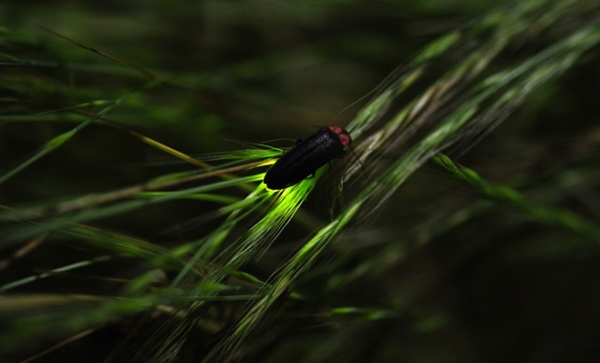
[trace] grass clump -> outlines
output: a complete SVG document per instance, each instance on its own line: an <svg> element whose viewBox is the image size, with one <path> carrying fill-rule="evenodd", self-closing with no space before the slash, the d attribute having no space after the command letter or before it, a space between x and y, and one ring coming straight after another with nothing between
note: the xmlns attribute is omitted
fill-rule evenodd
<svg viewBox="0 0 600 363"><path fill-rule="evenodd" d="M270 191L261 183L266 169L283 152L271 142L231 150L221 141L224 124L243 116L248 125L258 118L238 99L267 100L274 109L283 107L273 88L262 88L267 65L287 57L266 57L225 68L217 76L175 67L153 72L53 31L50 44L3 29L1 67L5 108L0 126L14 141L5 142L6 160L0 179L3 258L0 267L7 272L0 286L2 319L8 328L1 350L12 360L76 354L70 347L105 343L104 336L119 336L97 361L302 361L306 362L367 360L372 361L441 359L427 347L433 346L468 361L498 356L500 350L522 357L534 353L511 349L528 336L527 325L542 326L556 317L542 311L538 320L519 323L519 318L538 305L533 301L548 293L555 275L546 270L571 261L594 262L600 229L590 216L595 207L584 208L568 196L573 188L591 197L599 179L591 150L598 144L591 131L573 135L579 142L565 146L565 166L537 175L552 148L543 148L512 164L514 179L488 183L481 175L501 176L490 150L507 151L527 138L503 131L488 145L475 145L557 81L559 76L594 57L600 40L599 7L592 3L532 0L497 8L434 39L388 77L347 126L369 179L363 179L351 157L335 161L298 185L279 191ZM417 172L432 159L461 182L462 193L440 191L441 181ZM483 157L478 172L457 165L454 160L476 146ZM503 296L511 293L523 297L526 312L505 310L515 302ZM534 281L538 278L545 281L526 293L517 281ZM325 193L326 183L341 178L344 189ZM201 141L173 141L196 130ZM187 151L197 144L204 154L196 158ZM144 163L167 156L171 158L155 167ZM261 121L270 128L277 112ZM26 347L20 342L38 340L40 345ZM310 196L327 195L312 206ZM337 208L331 195L344 195ZM241 84L233 88L227 72ZM512 317L512 325L493 316ZM474 340L487 346L480 354ZM244 130L243 123L230 128Z"/></svg>

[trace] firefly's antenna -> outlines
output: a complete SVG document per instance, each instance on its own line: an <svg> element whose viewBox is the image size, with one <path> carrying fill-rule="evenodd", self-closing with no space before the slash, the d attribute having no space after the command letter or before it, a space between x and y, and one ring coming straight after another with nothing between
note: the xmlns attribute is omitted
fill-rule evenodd
<svg viewBox="0 0 600 363"><path fill-rule="evenodd" d="M354 156L359 165L360 165L361 169L363 172L366 179L369 180L368 174L366 172L366 168L365 170L364 166L360 160L360 159L350 144L348 147Z"/></svg>

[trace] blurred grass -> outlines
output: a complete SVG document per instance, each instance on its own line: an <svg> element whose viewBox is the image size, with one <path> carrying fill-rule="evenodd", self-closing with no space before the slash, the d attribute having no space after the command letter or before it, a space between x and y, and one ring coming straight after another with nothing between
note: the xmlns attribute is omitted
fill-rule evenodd
<svg viewBox="0 0 600 363"><path fill-rule="evenodd" d="M3 78L0 123L0 153L3 183L0 189L2 354L5 361L19 361L43 352L40 361L264 361L341 362L364 361L589 361L597 356L597 244L598 194L597 63L600 32L599 6L594 2L533 0L493 7L491 3L380 2L369 6L350 1L329 3L190 2L174 5L161 2L114 2L27 6L12 1L1 4L0 74ZM285 147L324 124L347 124L370 179L365 180L350 157L295 187L273 195L258 184L265 169L249 169L272 162L280 151L267 145L240 148L233 140L273 144ZM421 167L441 150L458 157L478 173L438 157L453 175L474 186L459 184L442 169ZM35 27L40 24L133 65L126 67ZM216 164L210 168L174 162L161 144ZM363 107L337 112L365 94L398 63L402 64ZM151 138L113 127L115 122ZM345 189L335 189L342 174Z"/></svg>

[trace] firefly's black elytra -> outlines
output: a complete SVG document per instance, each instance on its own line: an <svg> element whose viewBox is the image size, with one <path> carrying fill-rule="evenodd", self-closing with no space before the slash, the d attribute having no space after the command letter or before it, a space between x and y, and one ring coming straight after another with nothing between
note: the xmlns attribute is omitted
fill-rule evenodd
<svg viewBox="0 0 600 363"><path fill-rule="evenodd" d="M350 146L352 141L348 132L344 129L340 127L331 126L321 128L319 131L299 143L280 158L267 172L264 178L264 182L269 189L277 190L286 188L296 184L313 174L318 169L329 162L334 158L341 157L346 154L345 149Z"/></svg>

